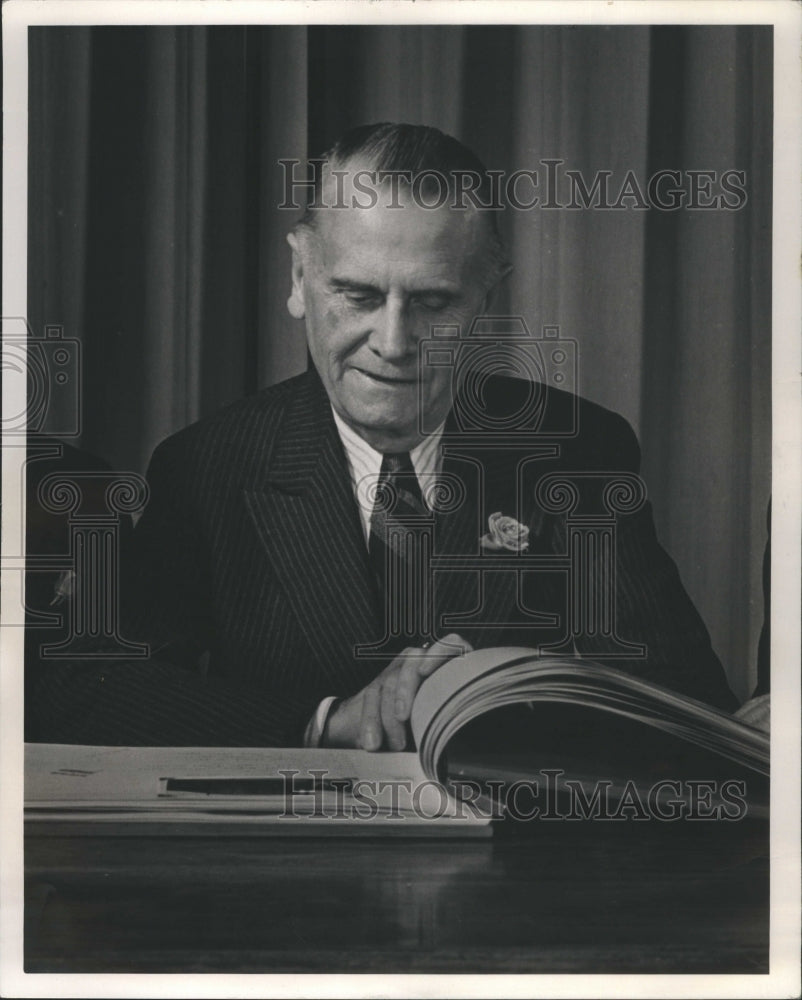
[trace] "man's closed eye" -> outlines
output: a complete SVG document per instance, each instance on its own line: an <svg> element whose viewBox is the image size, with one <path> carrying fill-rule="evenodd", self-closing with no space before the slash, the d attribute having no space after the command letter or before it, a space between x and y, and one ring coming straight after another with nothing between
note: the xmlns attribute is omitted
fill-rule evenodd
<svg viewBox="0 0 802 1000"><path fill-rule="evenodd" d="M452 304L452 296L445 293L426 293L428 294L415 296L415 303L420 307L426 310L434 312L442 311Z"/></svg>
<svg viewBox="0 0 802 1000"><path fill-rule="evenodd" d="M381 297L375 293L359 291L346 291L344 294L346 301L350 304L359 308L371 310L379 307L381 303Z"/></svg>

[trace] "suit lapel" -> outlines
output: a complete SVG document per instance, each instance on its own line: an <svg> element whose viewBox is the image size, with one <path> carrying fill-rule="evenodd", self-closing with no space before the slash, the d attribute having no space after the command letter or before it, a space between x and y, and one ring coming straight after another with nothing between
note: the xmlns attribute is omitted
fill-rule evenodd
<svg viewBox="0 0 802 1000"><path fill-rule="evenodd" d="M354 662L354 644L375 641L378 629L377 612L364 539L343 449L323 386L312 371L287 412L263 487L246 491L246 504L273 570L324 674L337 681L339 691L345 678L360 683L367 665Z"/></svg>

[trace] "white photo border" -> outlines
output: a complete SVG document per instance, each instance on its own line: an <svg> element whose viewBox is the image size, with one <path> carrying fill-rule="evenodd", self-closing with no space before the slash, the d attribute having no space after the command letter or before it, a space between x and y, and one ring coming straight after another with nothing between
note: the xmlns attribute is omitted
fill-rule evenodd
<svg viewBox="0 0 802 1000"><path fill-rule="evenodd" d="M32 25L149 24L595 24L774 24L774 113L772 371L772 642L773 686L772 726L771 927L769 975L486 975L447 976L415 975L82 975L26 974L22 971L22 628L1 630L0 758L2 762L0 911L0 995L24 997L246 997L479 996L620 997L776 997L800 995L800 571L802 488L802 423L800 405L802 210L802 79L799 56L802 33L802 6L792 0L675 0L589 0L508 2L504 0L431 0L425 3L406 0L229 0L8 0L3 5L3 317L27 315L27 256L19 248L27 245L27 28ZM9 557L21 536L20 475L25 448L3 448L2 551ZM18 601L22 573L3 570L0 622ZM3 371L3 412L21 412L26 402L14 397L20 387Z"/></svg>

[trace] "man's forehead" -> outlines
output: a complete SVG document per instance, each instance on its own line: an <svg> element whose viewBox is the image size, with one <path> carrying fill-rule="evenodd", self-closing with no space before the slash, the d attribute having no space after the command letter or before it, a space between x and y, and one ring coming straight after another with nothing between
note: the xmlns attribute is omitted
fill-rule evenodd
<svg viewBox="0 0 802 1000"><path fill-rule="evenodd" d="M425 225L416 225L410 214L404 215L402 210L377 209L374 216L366 218L350 209L339 214L343 217L328 220L329 237L322 233L319 262L330 278L381 286L400 282L408 288L445 286L456 288L478 279L482 258L473 240L446 225L437 226L427 217Z"/></svg>
<svg viewBox="0 0 802 1000"><path fill-rule="evenodd" d="M391 197L389 191L374 204L367 204L364 195L357 202L341 201L315 210L315 227L325 253L381 249L388 253L397 253L401 256L434 253L462 259L473 256L487 239L487 231L478 211L472 208L455 209L447 204L433 208L424 207L415 200L408 189L401 188Z"/></svg>

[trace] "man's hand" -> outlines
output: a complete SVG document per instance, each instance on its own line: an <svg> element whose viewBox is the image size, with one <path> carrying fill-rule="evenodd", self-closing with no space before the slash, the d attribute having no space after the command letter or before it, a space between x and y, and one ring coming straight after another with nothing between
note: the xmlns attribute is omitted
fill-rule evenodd
<svg viewBox="0 0 802 1000"><path fill-rule="evenodd" d="M457 634L450 634L426 648L407 648L392 661L384 671L357 694L339 704L329 717L322 741L324 747L359 747L372 751L383 749L398 751L406 749L409 736L408 723L414 698L422 681L449 660L473 650L471 645Z"/></svg>

